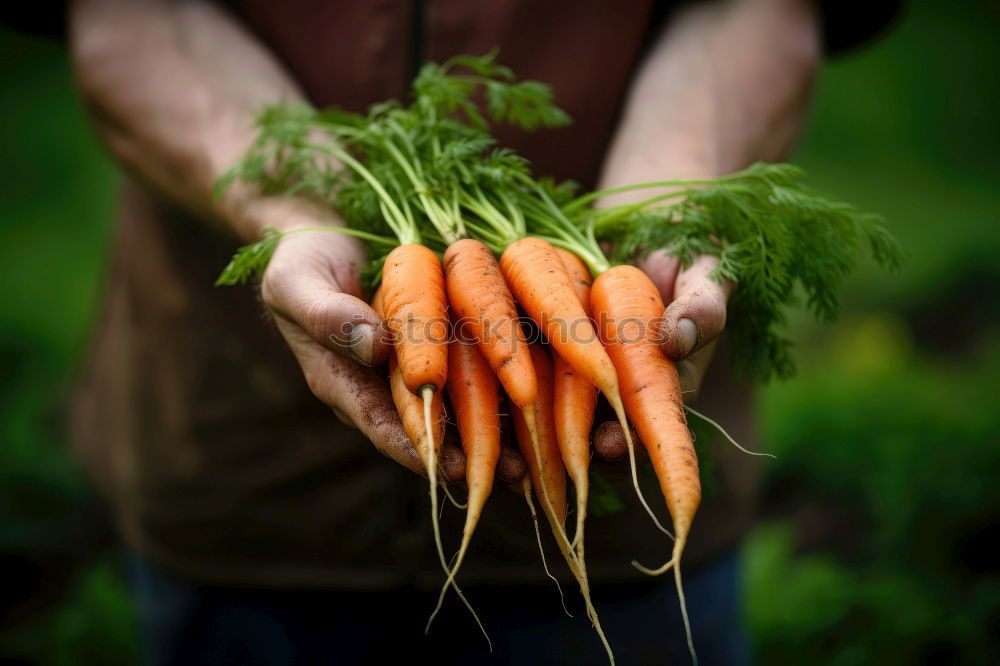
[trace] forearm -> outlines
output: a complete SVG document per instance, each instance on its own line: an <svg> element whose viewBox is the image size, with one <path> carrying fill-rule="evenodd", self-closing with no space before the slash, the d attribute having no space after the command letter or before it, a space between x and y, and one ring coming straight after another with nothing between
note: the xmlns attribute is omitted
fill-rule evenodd
<svg viewBox="0 0 1000 666"><path fill-rule="evenodd" d="M167 2L159 0L79 0L73 4L70 23L72 58L78 84L106 146L127 168L178 203L200 215L224 221L245 240L256 240L263 225L294 226L299 212L304 219L330 215L306 201L281 203L282 215L269 214L276 203L245 188L236 188L220 201L212 199L213 181L239 158L253 139L253 117L262 104L303 99L300 90L267 50L218 7L209 2L194 0Z"/></svg>
<svg viewBox="0 0 1000 666"><path fill-rule="evenodd" d="M812 84L820 59L820 33L811 0L733 0L694 4L676 15L649 53L634 84L602 174L603 187L668 178L713 177L739 169L756 160L778 161L789 151L802 125Z"/></svg>

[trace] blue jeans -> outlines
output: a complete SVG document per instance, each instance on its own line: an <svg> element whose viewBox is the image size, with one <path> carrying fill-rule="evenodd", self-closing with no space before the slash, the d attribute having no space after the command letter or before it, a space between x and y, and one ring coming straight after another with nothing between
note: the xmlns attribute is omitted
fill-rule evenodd
<svg viewBox="0 0 1000 666"><path fill-rule="evenodd" d="M146 661L149 666L206 665L275 666L325 664L381 664L405 658L405 663L553 665L607 664L606 656L579 603L577 592L564 585L573 618L562 613L555 586L471 586L462 589L481 616L494 644L492 655L467 611L451 592L428 637L422 629L438 595L408 588L378 592L235 589L194 585L167 574L140 556L129 556L131 582L137 606ZM592 587L592 596L619 665L691 664L672 578L666 577L655 581ZM748 643L741 619L740 588L741 558L736 551L685 576L685 590L696 648L701 665L743 666L749 663Z"/></svg>

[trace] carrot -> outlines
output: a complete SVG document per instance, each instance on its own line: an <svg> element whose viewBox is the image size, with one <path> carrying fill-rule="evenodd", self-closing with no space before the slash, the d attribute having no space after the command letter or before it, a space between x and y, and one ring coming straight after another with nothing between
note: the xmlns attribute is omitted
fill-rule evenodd
<svg viewBox="0 0 1000 666"><path fill-rule="evenodd" d="M539 436L536 430L535 403L538 393L537 378L517 314L517 310L503 273L491 250L480 241L469 239L460 239L450 244L444 258L448 295L452 306L462 321L465 329L475 337L483 354L499 378L512 403L520 409L533 440L535 450L539 445ZM548 503L548 486L542 486L543 503ZM565 528L561 522L556 529L564 532Z"/></svg>
<svg viewBox="0 0 1000 666"><path fill-rule="evenodd" d="M493 252L481 242L471 239L464 239L450 244L443 259L449 303L464 325L464 329L475 338L483 355L499 378L507 394L516 405L522 408L534 403L537 393L537 383L514 301Z"/></svg>
<svg viewBox="0 0 1000 666"><path fill-rule="evenodd" d="M448 391L459 428L462 447L466 455L466 480L468 488L467 512L462 540L455 562L442 588L437 604L427 623L427 631L441 607L448 587L453 581L462 563L472 536L493 486L495 470L500 454L501 441L499 408L500 388L497 378L475 343L465 341L458 335L451 343L449 352Z"/></svg>
<svg viewBox="0 0 1000 666"><path fill-rule="evenodd" d="M404 430L417 451L426 462L427 458L426 452L432 446L431 442L443 442L446 418L442 392L434 392L430 401L431 429L427 431L424 416L424 407L422 399L415 396L407 389L396 353L390 352L388 360L390 391L403 425Z"/></svg>
<svg viewBox="0 0 1000 666"><path fill-rule="evenodd" d="M435 438L433 431L432 405L435 394L444 389L447 373L448 324L443 273L439 259L431 250L417 243L408 243L394 248L387 256L383 267L382 292L384 318L393 336L393 343L403 383L408 390L422 399L427 444L417 451L423 457L429 478L433 531L441 565L446 572L450 569L445 560L438 521L437 483L437 459L442 442L440 437Z"/></svg>
<svg viewBox="0 0 1000 666"><path fill-rule="evenodd" d="M541 328L549 342L574 371L600 390L606 397L614 410L625 435L630 457L633 486L643 506L660 530L666 532L647 503L639 487L635 463L634 448L619 388L617 372L595 331L576 293L564 266L551 244L541 238L527 237L511 242L501 256L500 264L508 284L521 305Z"/></svg>
<svg viewBox="0 0 1000 666"><path fill-rule="evenodd" d="M604 271L594 282L592 293L593 311L599 322L599 333L622 380L622 392L626 408L648 452L674 524L675 538L671 560L657 570L646 569L633 562L640 570L652 575L658 575L673 567L689 648L696 661L681 581L680 560L693 519L701 498L701 491L697 458L685 415L678 372L674 364L665 357L658 344L658 327L664 308L658 289L642 271L632 266L620 265Z"/></svg>
<svg viewBox="0 0 1000 666"><path fill-rule="evenodd" d="M589 490L590 435L597 398L596 388L584 378L574 372L572 367L557 353L554 358L554 408L556 433L561 455L576 492L577 522L572 544L577 550L578 557L583 560L583 536ZM589 315L591 280L588 269L576 255L566 249L554 248L565 268L585 313Z"/></svg>
<svg viewBox="0 0 1000 666"><path fill-rule="evenodd" d="M438 391L444 388L447 374L448 330L444 276L440 262L435 254L425 246L413 243L396 247L388 254L383 268L382 295L386 322L393 335L393 341L407 388L416 395L421 395L428 389Z"/></svg>
<svg viewBox="0 0 1000 666"><path fill-rule="evenodd" d="M585 311L589 316L590 306L590 295L592 287L592 281L589 270L582 260L574 253L560 247L552 247L564 267L574 289Z"/></svg>
<svg viewBox="0 0 1000 666"><path fill-rule="evenodd" d="M433 393L431 401L432 427L430 431L432 439L428 441L428 431L426 427L424 401L414 396L407 386L397 359L395 347L390 352L388 362L390 391L407 435L416 450L427 464L426 450L431 447L430 441L443 442L446 417L441 391ZM458 586L452 582L457 594L472 615L487 641L492 652L491 641L477 614ZM383 290L380 286L372 297L371 306L378 316L384 318ZM436 526L437 511L433 500L437 497L432 494L432 520ZM443 551L438 538L439 557L444 565ZM433 479L429 468L428 477Z"/></svg>
<svg viewBox="0 0 1000 666"><path fill-rule="evenodd" d="M607 395L613 406L621 407L616 371L600 343L573 287L559 257L549 243L539 238L529 237L512 242L501 256L500 264L508 284L522 306L541 328L549 342L562 357L583 376Z"/></svg>
<svg viewBox="0 0 1000 666"><path fill-rule="evenodd" d="M431 425L429 430L424 419L424 407L423 400L412 393L406 384L401 366L398 361L398 349L394 346L388 358L390 390L405 431L426 465L428 449L443 442L444 428L446 418L442 393L435 390L430 401ZM383 289L379 288L372 298L371 305L377 315L384 318L384 306Z"/></svg>
<svg viewBox="0 0 1000 666"><path fill-rule="evenodd" d="M553 405L553 371L550 357L541 345L529 345L530 355L538 381L539 389L535 412L539 446L536 448L525 421L523 411L514 404L512 408L517 436L535 488L542 501L544 512L553 516L560 525L564 523L567 515L566 488L566 476L555 433L555 426L552 409Z"/></svg>
<svg viewBox="0 0 1000 666"><path fill-rule="evenodd" d="M575 554L562 527L565 522L567 512L566 489L566 473L562 463L556 438L553 408L553 367L548 353L541 345L531 344L529 348L538 384L538 396L535 406L535 437L530 429L523 410L512 404L511 408L519 446L527 464L532 485L541 502L543 511L551 527L558 546L571 572L579 584L588 614L613 665L614 657L599 621L596 610L591 602L589 584L584 563Z"/></svg>

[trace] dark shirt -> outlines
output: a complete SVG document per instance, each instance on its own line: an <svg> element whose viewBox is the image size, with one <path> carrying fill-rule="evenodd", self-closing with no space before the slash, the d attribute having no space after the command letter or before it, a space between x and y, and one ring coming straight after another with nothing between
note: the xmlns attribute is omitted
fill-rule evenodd
<svg viewBox="0 0 1000 666"><path fill-rule="evenodd" d="M159 564L196 580L221 584L375 589L405 584L440 585L441 573L431 546L426 482L381 456L358 432L345 426L310 393L294 359L251 289L213 289L212 283L238 243L236 239L176 209L135 184L126 185L105 306L72 415L77 449L112 506L127 543ZM285 64L316 105L336 104L355 111L387 98L405 99L408 82L421 62L500 47L502 61L521 76L552 83L557 101L575 120L569 128L532 135L501 129L500 139L530 159L537 173L594 184L631 78L651 37L659 30L666 11L650 1L554 0L550 2L469 2L462 0L351 2L246 0L229 3L232 10ZM537 582L545 581L527 508L521 495L498 485L490 499L463 569L462 580ZM685 554L688 569L730 549L748 529L753 513L756 462L716 445L701 506ZM657 532L635 499L623 465L610 474L625 504L625 512L588 518L587 561L595 583L642 579L629 560L658 564L669 558L670 541ZM739 441L753 445L751 393L728 375L724 344L704 383L699 408L719 418ZM462 513L446 506L441 530L450 549L458 545ZM652 472L643 470L644 494L662 517L667 513Z"/></svg>

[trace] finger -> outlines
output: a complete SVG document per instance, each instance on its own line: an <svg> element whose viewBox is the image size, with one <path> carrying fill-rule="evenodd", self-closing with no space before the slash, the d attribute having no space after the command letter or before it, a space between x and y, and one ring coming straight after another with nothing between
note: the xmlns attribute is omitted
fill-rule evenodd
<svg viewBox="0 0 1000 666"><path fill-rule="evenodd" d="M722 285L709 276L719 261L715 256L705 255L695 259L691 266L678 274L674 291L674 298L665 311L661 328L663 339L661 348L668 357L676 361L682 360L720 335L724 328L726 320L726 303L732 288L732 283L726 279Z"/></svg>
<svg viewBox="0 0 1000 666"><path fill-rule="evenodd" d="M598 457L607 462L616 462L624 458L628 452L627 443L620 424L616 421L607 421L598 425L593 432L593 446ZM637 433L634 428L629 428L636 451L637 459L645 453L645 448L641 444Z"/></svg>
<svg viewBox="0 0 1000 666"><path fill-rule="evenodd" d="M680 265L678 260L670 256L663 250L655 250L646 257L637 261L636 265L648 276L660 292L665 302L673 301L674 288Z"/></svg>
<svg viewBox="0 0 1000 666"><path fill-rule="evenodd" d="M439 466L443 479L448 483L457 483L465 480L466 458L462 450L450 443L446 441L442 446L438 459Z"/></svg>
<svg viewBox="0 0 1000 666"><path fill-rule="evenodd" d="M296 355L310 389L316 397L349 420L370 440L379 452L417 474L427 477L424 463L407 436L392 400L387 383L378 371L363 367L346 358L318 346L302 331L292 324L279 321L279 326ZM451 460L456 457L450 453L442 456L442 465L446 474L453 475L456 464ZM460 463L464 476L464 455Z"/></svg>
<svg viewBox="0 0 1000 666"><path fill-rule="evenodd" d="M509 485L519 483L523 478L527 472L527 466L520 453L510 447L502 446L496 468L496 477L501 483Z"/></svg>
<svg viewBox="0 0 1000 666"><path fill-rule="evenodd" d="M318 278L315 273L304 274L278 266L273 271L269 268L262 285L262 297L266 305L279 316L295 324L308 333L313 340L325 348L339 353L367 366L382 365L387 359L390 346L390 335L384 324L369 305L355 296L341 292L333 278Z"/></svg>

